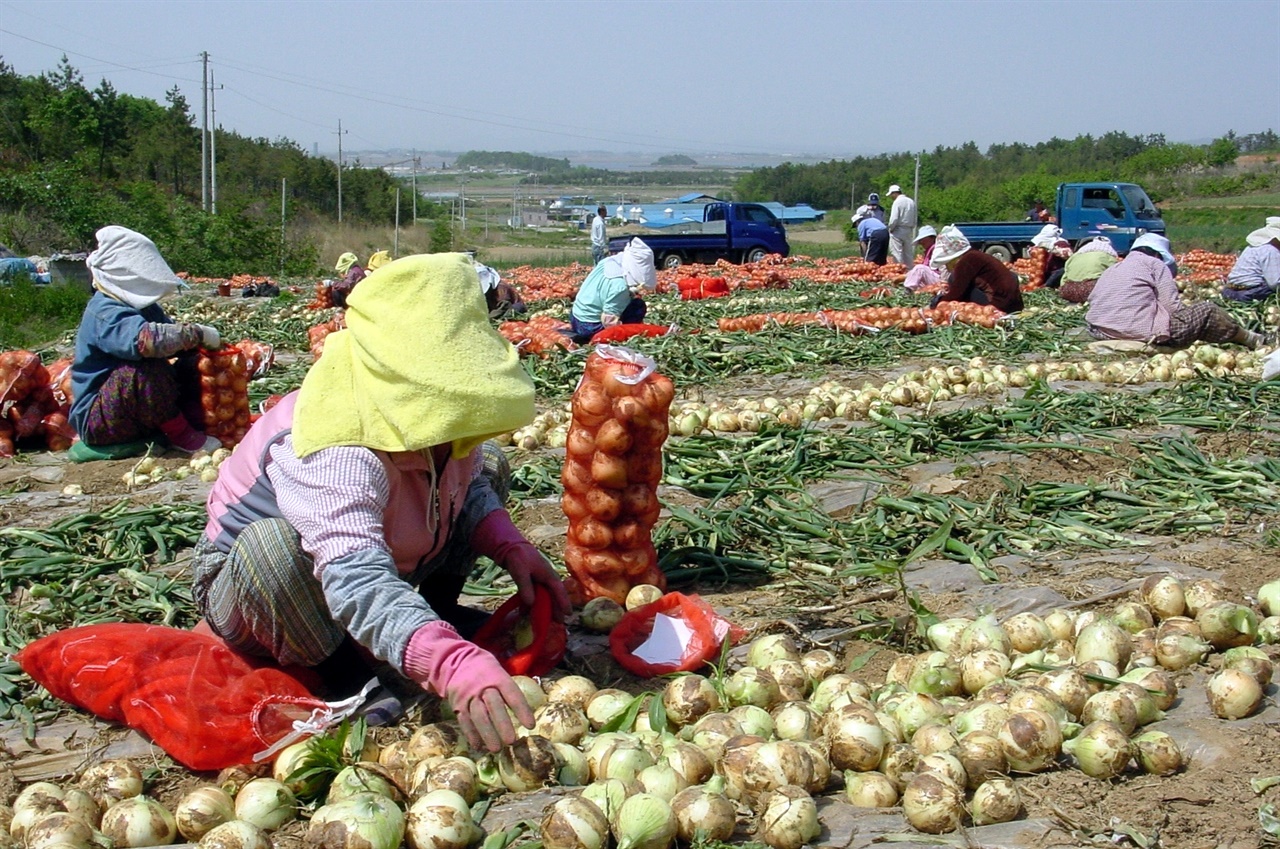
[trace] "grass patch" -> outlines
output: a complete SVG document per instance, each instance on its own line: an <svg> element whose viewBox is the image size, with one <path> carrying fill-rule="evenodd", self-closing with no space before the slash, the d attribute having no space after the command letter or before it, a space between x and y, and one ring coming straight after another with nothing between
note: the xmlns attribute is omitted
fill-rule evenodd
<svg viewBox="0 0 1280 849"><path fill-rule="evenodd" d="M8 284L0 284L0 350L27 349L38 351L53 345L68 331L77 327L90 296L88 292L76 285L36 285L25 276Z"/></svg>
<svg viewBox="0 0 1280 849"><path fill-rule="evenodd" d="M1274 210L1280 206L1280 193L1266 193L1239 196L1194 198L1168 203L1166 209L1234 208Z"/></svg>

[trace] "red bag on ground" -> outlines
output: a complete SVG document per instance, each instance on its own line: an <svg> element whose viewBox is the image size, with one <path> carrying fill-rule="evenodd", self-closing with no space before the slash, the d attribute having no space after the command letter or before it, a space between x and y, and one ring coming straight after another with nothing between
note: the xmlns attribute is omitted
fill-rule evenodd
<svg viewBox="0 0 1280 849"><path fill-rule="evenodd" d="M673 332L674 328L668 325L659 325L636 323L634 324L620 324L605 328L593 335L589 343L594 344L623 342L635 336L661 336Z"/></svg>
<svg viewBox="0 0 1280 849"><path fill-rule="evenodd" d="M304 722L330 706L313 696L300 681L277 667L256 666L216 637L168 627L129 623L110 623L70 628L33 641L14 656L25 672L53 695L107 720L120 722L142 732L188 768L204 772L252 762L255 756L294 731L294 722Z"/></svg>
<svg viewBox="0 0 1280 849"><path fill-rule="evenodd" d="M534 585L535 599L531 610L522 605L518 596L513 596L504 603L476 633L472 641L495 656L507 672L513 675L540 676L550 672L565 655L567 644L567 628L563 623L554 621L552 599L548 591L540 585Z"/></svg>
<svg viewBox="0 0 1280 849"><path fill-rule="evenodd" d="M698 596L688 596L672 591L654 602L626 613L610 633L610 647L612 655L623 667L637 676L650 677L678 672L693 672L706 664L715 662L725 638L734 643L743 638L747 632L720 616ZM669 662L654 662L635 653L651 638L659 613L678 621L689 631L688 640L679 659Z"/></svg>

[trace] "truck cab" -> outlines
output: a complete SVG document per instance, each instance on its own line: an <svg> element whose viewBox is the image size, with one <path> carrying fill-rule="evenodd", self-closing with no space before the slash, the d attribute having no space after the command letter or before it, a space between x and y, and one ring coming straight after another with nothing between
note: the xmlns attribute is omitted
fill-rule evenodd
<svg viewBox="0 0 1280 849"><path fill-rule="evenodd" d="M700 220L683 220L662 225L655 234L638 236L654 251L656 265L660 268L676 268L686 263L697 262L711 264L722 258L737 263L757 262L770 254L789 255L789 248L783 223L771 210L761 204L737 202L713 202L705 206ZM613 254L623 249L631 236L610 238L609 249Z"/></svg>
<svg viewBox="0 0 1280 849"><path fill-rule="evenodd" d="M1097 236L1107 236L1120 254L1127 252L1136 238L1148 232L1164 235L1166 228L1159 212L1142 187L1131 183L1063 183L1058 188L1057 207L1060 226L1066 238L1076 245Z"/></svg>

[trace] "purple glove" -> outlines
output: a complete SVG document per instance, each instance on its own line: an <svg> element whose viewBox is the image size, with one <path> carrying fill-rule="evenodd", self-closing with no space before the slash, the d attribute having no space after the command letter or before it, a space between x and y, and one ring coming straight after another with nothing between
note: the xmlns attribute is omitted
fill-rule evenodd
<svg viewBox="0 0 1280 849"><path fill-rule="evenodd" d="M509 514L504 510L497 510L487 515L476 527L471 538L471 547L477 553L488 557L508 571L517 586L517 595L528 609L534 604L534 585L541 584L549 591L553 602L553 615L556 621L563 621L572 608L563 582L542 553L520 533L511 521Z"/></svg>
<svg viewBox="0 0 1280 849"><path fill-rule="evenodd" d="M459 636L454 627L443 621L435 621L421 627L413 635L406 650L404 661L405 672L413 679L446 699L453 709L472 748L495 751L517 739L508 708L526 728L532 728L534 721L533 713L522 692L492 654Z"/></svg>

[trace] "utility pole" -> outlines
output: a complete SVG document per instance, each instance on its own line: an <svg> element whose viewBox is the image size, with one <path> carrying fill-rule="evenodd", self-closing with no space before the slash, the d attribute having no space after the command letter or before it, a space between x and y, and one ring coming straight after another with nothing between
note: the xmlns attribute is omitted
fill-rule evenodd
<svg viewBox="0 0 1280 849"><path fill-rule="evenodd" d="M284 273L286 246L286 193L287 179L282 177L281 186L281 200L280 204L281 212L281 243L280 266L280 275L283 279Z"/></svg>
<svg viewBox="0 0 1280 849"><path fill-rule="evenodd" d="M209 92L212 127L210 134L210 152L209 159L210 181L210 195L211 199L210 210L212 214L217 215L217 188L216 165L216 133L217 129L215 91L220 87L215 85L212 71L209 77L210 84Z"/></svg>
<svg viewBox="0 0 1280 849"><path fill-rule="evenodd" d="M201 140L201 170L202 192L202 210L208 212L210 208L210 203L208 179L208 158L207 149L209 118L209 110L208 99L209 89L208 52L201 52L202 63L202 117Z"/></svg>
<svg viewBox="0 0 1280 849"><path fill-rule="evenodd" d="M395 191L395 227L393 244L392 259L398 258L398 243L400 228L400 188L398 185Z"/></svg>
<svg viewBox="0 0 1280 849"><path fill-rule="evenodd" d="M416 148L412 152L412 157L413 170L411 179L411 183L413 195L412 206L413 225L416 226L417 217L417 204L418 194L416 188L416 173L419 167L420 160L416 153Z"/></svg>
<svg viewBox="0 0 1280 849"><path fill-rule="evenodd" d="M341 125L341 119L338 120L338 129L336 133L338 137L338 168L337 191L337 220L340 225L342 222L342 174L343 166L342 143L342 137L345 133Z"/></svg>

